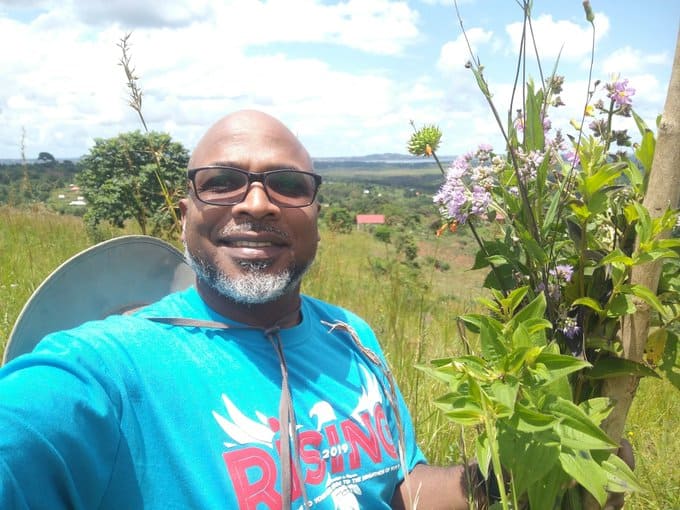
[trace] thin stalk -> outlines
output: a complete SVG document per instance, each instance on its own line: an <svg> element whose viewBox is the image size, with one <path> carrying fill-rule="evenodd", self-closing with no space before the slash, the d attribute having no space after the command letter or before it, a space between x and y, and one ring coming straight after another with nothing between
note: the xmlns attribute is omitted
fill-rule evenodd
<svg viewBox="0 0 680 510"><path fill-rule="evenodd" d="M541 237L533 211L530 204L526 185L521 178L515 153L512 148L508 135L501 121L499 113L492 100L488 85L482 73L482 66L480 65L479 60L475 58L461 18L457 3L457 0L454 0L454 3L462 31L472 59L471 67L476 78L481 91L490 108L490 109L503 138L517 178L519 191L522 198L522 205L529 224L529 230L536 240L540 242Z"/></svg>
<svg viewBox="0 0 680 510"><path fill-rule="evenodd" d="M131 63L128 41L132 33L128 33L121 38L118 45L122 53L119 63L123 68L126 76L130 97L128 104L138 115L145 131L148 136L149 132L142 110L142 90L137 86L138 78L135 74L135 70ZM172 218L176 233L181 234L181 223L177 213L175 205L169 192L162 176L161 153L160 149L152 146L150 148L155 161L154 173L160 188L168 210Z"/></svg>

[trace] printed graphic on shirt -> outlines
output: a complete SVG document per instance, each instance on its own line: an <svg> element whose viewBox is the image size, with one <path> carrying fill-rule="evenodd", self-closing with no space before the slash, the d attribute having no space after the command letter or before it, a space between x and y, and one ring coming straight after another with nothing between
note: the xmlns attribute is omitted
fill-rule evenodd
<svg viewBox="0 0 680 510"><path fill-rule="evenodd" d="M329 498L334 508L348 510L360 508L357 496L362 495L362 483L397 471L399 467L397 453L388 422L382 394L376 377L361 364L362 377L361 392L350 416L337 416L333 406L325 400L319 400L310 407L308 415L317 426L311 431L298 424L299 453L302 475L310 505L316 505ZM226 435L223 455L224 465L241 509L281 508L280 479L278 468L280 437L278 419L256 411L254 416L247 416L223 393L224 412L213 411L213 416ZM300 480L293 474L292 487L292 499L301 498ZM304 508L301 502L298 508Z"/></svg>

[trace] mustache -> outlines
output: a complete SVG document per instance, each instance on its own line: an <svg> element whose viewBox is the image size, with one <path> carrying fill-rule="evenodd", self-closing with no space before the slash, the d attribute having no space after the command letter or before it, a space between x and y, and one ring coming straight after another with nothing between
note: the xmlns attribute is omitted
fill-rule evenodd
<svg viewBox="0 0 680 510"><path fill-rule="evenodd" d="M248 222L237 223L228 225L222 228L219 233L222 236L226 236L251 232L262 232L273 233L285 240L289 239L289 235L285 232L268 223L248 221Z"/></svg>

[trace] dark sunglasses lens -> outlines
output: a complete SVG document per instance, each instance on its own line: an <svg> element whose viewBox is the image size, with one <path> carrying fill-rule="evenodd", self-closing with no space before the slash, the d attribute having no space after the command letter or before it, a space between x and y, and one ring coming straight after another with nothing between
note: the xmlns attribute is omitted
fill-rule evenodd
<svg viewBox="0 0 680 510"><path fill-rule="evenodd" d="M196 191L200 199L210 203L223 204L234 204L241 201L248 185L248 179L246 174L242 173L237 170L228 168L205 168L197 172L194 179L195 183Z"/></svg>
<svg viewBox="0 0 680 510"><path fill-rule="evenodd" d="M270 174L267 176L265 184L271 199L281 204L291 206L305 206L311 204L314 199L317 185L313 175L308 173L297 171L282 171Z"/></svg>

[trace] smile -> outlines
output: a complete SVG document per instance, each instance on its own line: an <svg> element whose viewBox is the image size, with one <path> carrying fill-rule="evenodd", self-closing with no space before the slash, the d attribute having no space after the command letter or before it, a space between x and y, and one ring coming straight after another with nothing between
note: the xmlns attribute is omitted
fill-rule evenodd
<svg viewBox="0 0 680 510"><path fill-rule="evenodd" d="M234 241L228 244L231 246L239 248L264 248L274 246L274 243L265 241L253 241L237 240L239 241Z"/></svg>

